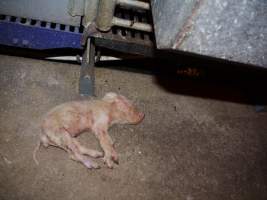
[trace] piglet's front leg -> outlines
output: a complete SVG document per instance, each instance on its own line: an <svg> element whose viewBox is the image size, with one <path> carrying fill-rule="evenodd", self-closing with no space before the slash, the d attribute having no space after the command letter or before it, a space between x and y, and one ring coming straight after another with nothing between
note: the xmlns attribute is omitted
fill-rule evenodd
<svg viewBox="0 0 267 200"><path fill-rule="evenodd" d="M106 130L102 130L100 129L95 131L95 134L98 139L101 146L103 150L105 155L104 156L104 161L107 165L109 168L113 168L113 163L114 161L117 165L119 163L118 158L118 156L114 148L113 142L112 141Z"/></svg>

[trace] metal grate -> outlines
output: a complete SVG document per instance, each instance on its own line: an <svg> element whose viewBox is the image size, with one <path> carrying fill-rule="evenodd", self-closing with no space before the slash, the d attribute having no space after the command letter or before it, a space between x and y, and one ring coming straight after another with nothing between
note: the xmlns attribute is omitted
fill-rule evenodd
<svg viewBox="0 0 267 200"><path fill-rule="evenodd" d="M141 22L149 24L152 24L152 19L149 10L145 10L127 9L123 8L119 6L116 6L115 12L114 16L120 18L128 20L137 22ZM146 32L138 30L116 26L113 26L112 29L112 33L126 38L131 40L146 41L152 41L153 39L153 33L149 32Z"/></svg>
<svg viewBox="0 0 267 200"><path fill-rule="evenodd" d="M113 26L109 32L101 32L97 30L93 31L88 31L90 37L94 37L96 46L107 49L113 50L127 54L137 55L142 56L146 56L150 57L154 55L154 32L147 32L139 30L118 26ZM152 25L152 18L150 10L140 10L129 8L125 8L117 5L115 9L114 17L121 18L130 21L135 20L133 21L146 23ZM83 36L86 38L86 35Z"/></svg>

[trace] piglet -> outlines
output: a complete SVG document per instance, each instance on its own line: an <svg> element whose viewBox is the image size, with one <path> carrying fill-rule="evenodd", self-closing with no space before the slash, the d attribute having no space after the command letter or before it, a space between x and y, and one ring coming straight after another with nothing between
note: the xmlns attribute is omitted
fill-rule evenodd
<svg viewBox="0 0 267 200"><path fill-rule="evenodd" d="M41 123L41 135L38 144L33 153L33 158L37 165L39 164L36 158L36 154L42 144L44 147L53 146L58 147L66 151L71 159L81 163L90 169L100 168L98 164L90 159L88 156L95 158L103 157L103 159L109 168L113 168L113 162L118 164L118 156L114 148L114 144L108 133L108 128L115 124L137 124L141 122L144 117L143 113L138 111L130 101L124 96L113 93L107 93L101 100L81 101L74 101L65 103L57 106L47 113ZM76 138L80 134L86 131L92 131L99 141L100 145L103 150L104 156L102 152L88 148L80 144Z"/></svg>

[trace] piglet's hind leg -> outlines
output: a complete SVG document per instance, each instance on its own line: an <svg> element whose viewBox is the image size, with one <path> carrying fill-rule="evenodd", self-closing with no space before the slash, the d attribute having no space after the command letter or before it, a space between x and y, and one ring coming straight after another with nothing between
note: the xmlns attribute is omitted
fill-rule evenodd
<svg viewBox="0 0 267 200"><path fill-rule="evenodd" d="M109 168L113 168L113 163L114 161L117 165L119 163L118 158L118 156L114 148L110 137L106 131L103 131L99 130L101 131L96 131L95 134L98 139L101 146L105 154L104 158L103 159L105 163L106 163Z"/></svg>
<svg viewBox="0 0 267 200"><path fill-rule="evenodd" d="M79 150L81 154L87 155L92 157L95 158L103 157L103 153L99 151L91 149L88 148L80 144L77 140L73 138L73 141Z"/></svg>
<svg viewBox="0 0 267 200"><path fill-rule="evenodd" d="M80 150L80 144L73 138L71 138L68 134L65 139L66 139L66 143L67 151L69 154L71 159L79 162L86 166L89 169L95 168L94 169L100 168L98 164L93 161L89 158L81 154L83 153Z"/></svg>
<svg viewBox="0 0 267 200"><path fill-rule="evenodd" d="M50 145L61 148L62 149L66 151L69 155L71 159L81 163L90 169L95 168L99 168L98 164L94 162L89 158L81 154L83 153L80 150L80 144L75 139L70 136L68 132L64 131L58 132L54 132L47 130L46 131L46 135L49 137L45 137L49 139L49 145Z"/></svg>
<svg viewBox="0 0 267 200"><path fill-rule="evenodd" d="M77 153L69 153L71 159L75 161L80 162L84 165L89 169L97 169L101 167L96 163L92 161L92 160L87 157Z"/></svg>

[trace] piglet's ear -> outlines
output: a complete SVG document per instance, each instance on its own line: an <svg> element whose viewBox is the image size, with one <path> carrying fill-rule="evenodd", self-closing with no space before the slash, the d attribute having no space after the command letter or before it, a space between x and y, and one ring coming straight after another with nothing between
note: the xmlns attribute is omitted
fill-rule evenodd
<svg viewBox="0 0 267 200"><path fill-rule="evenodd" d="M118 96L117 94L113 92L109 92L108 94L107 92L103 98L103 100L107 101L111 101L110 102L115 100Z"/></svg>
<svg viewBox="0 0 267 200"><path fill-rule="evenodd" d="M115 101L118 106L123 106L130 107L132 103L131 102L130 100L129 100L125 97L121 95L118 95L116 99L115 97Z"/></svg>

